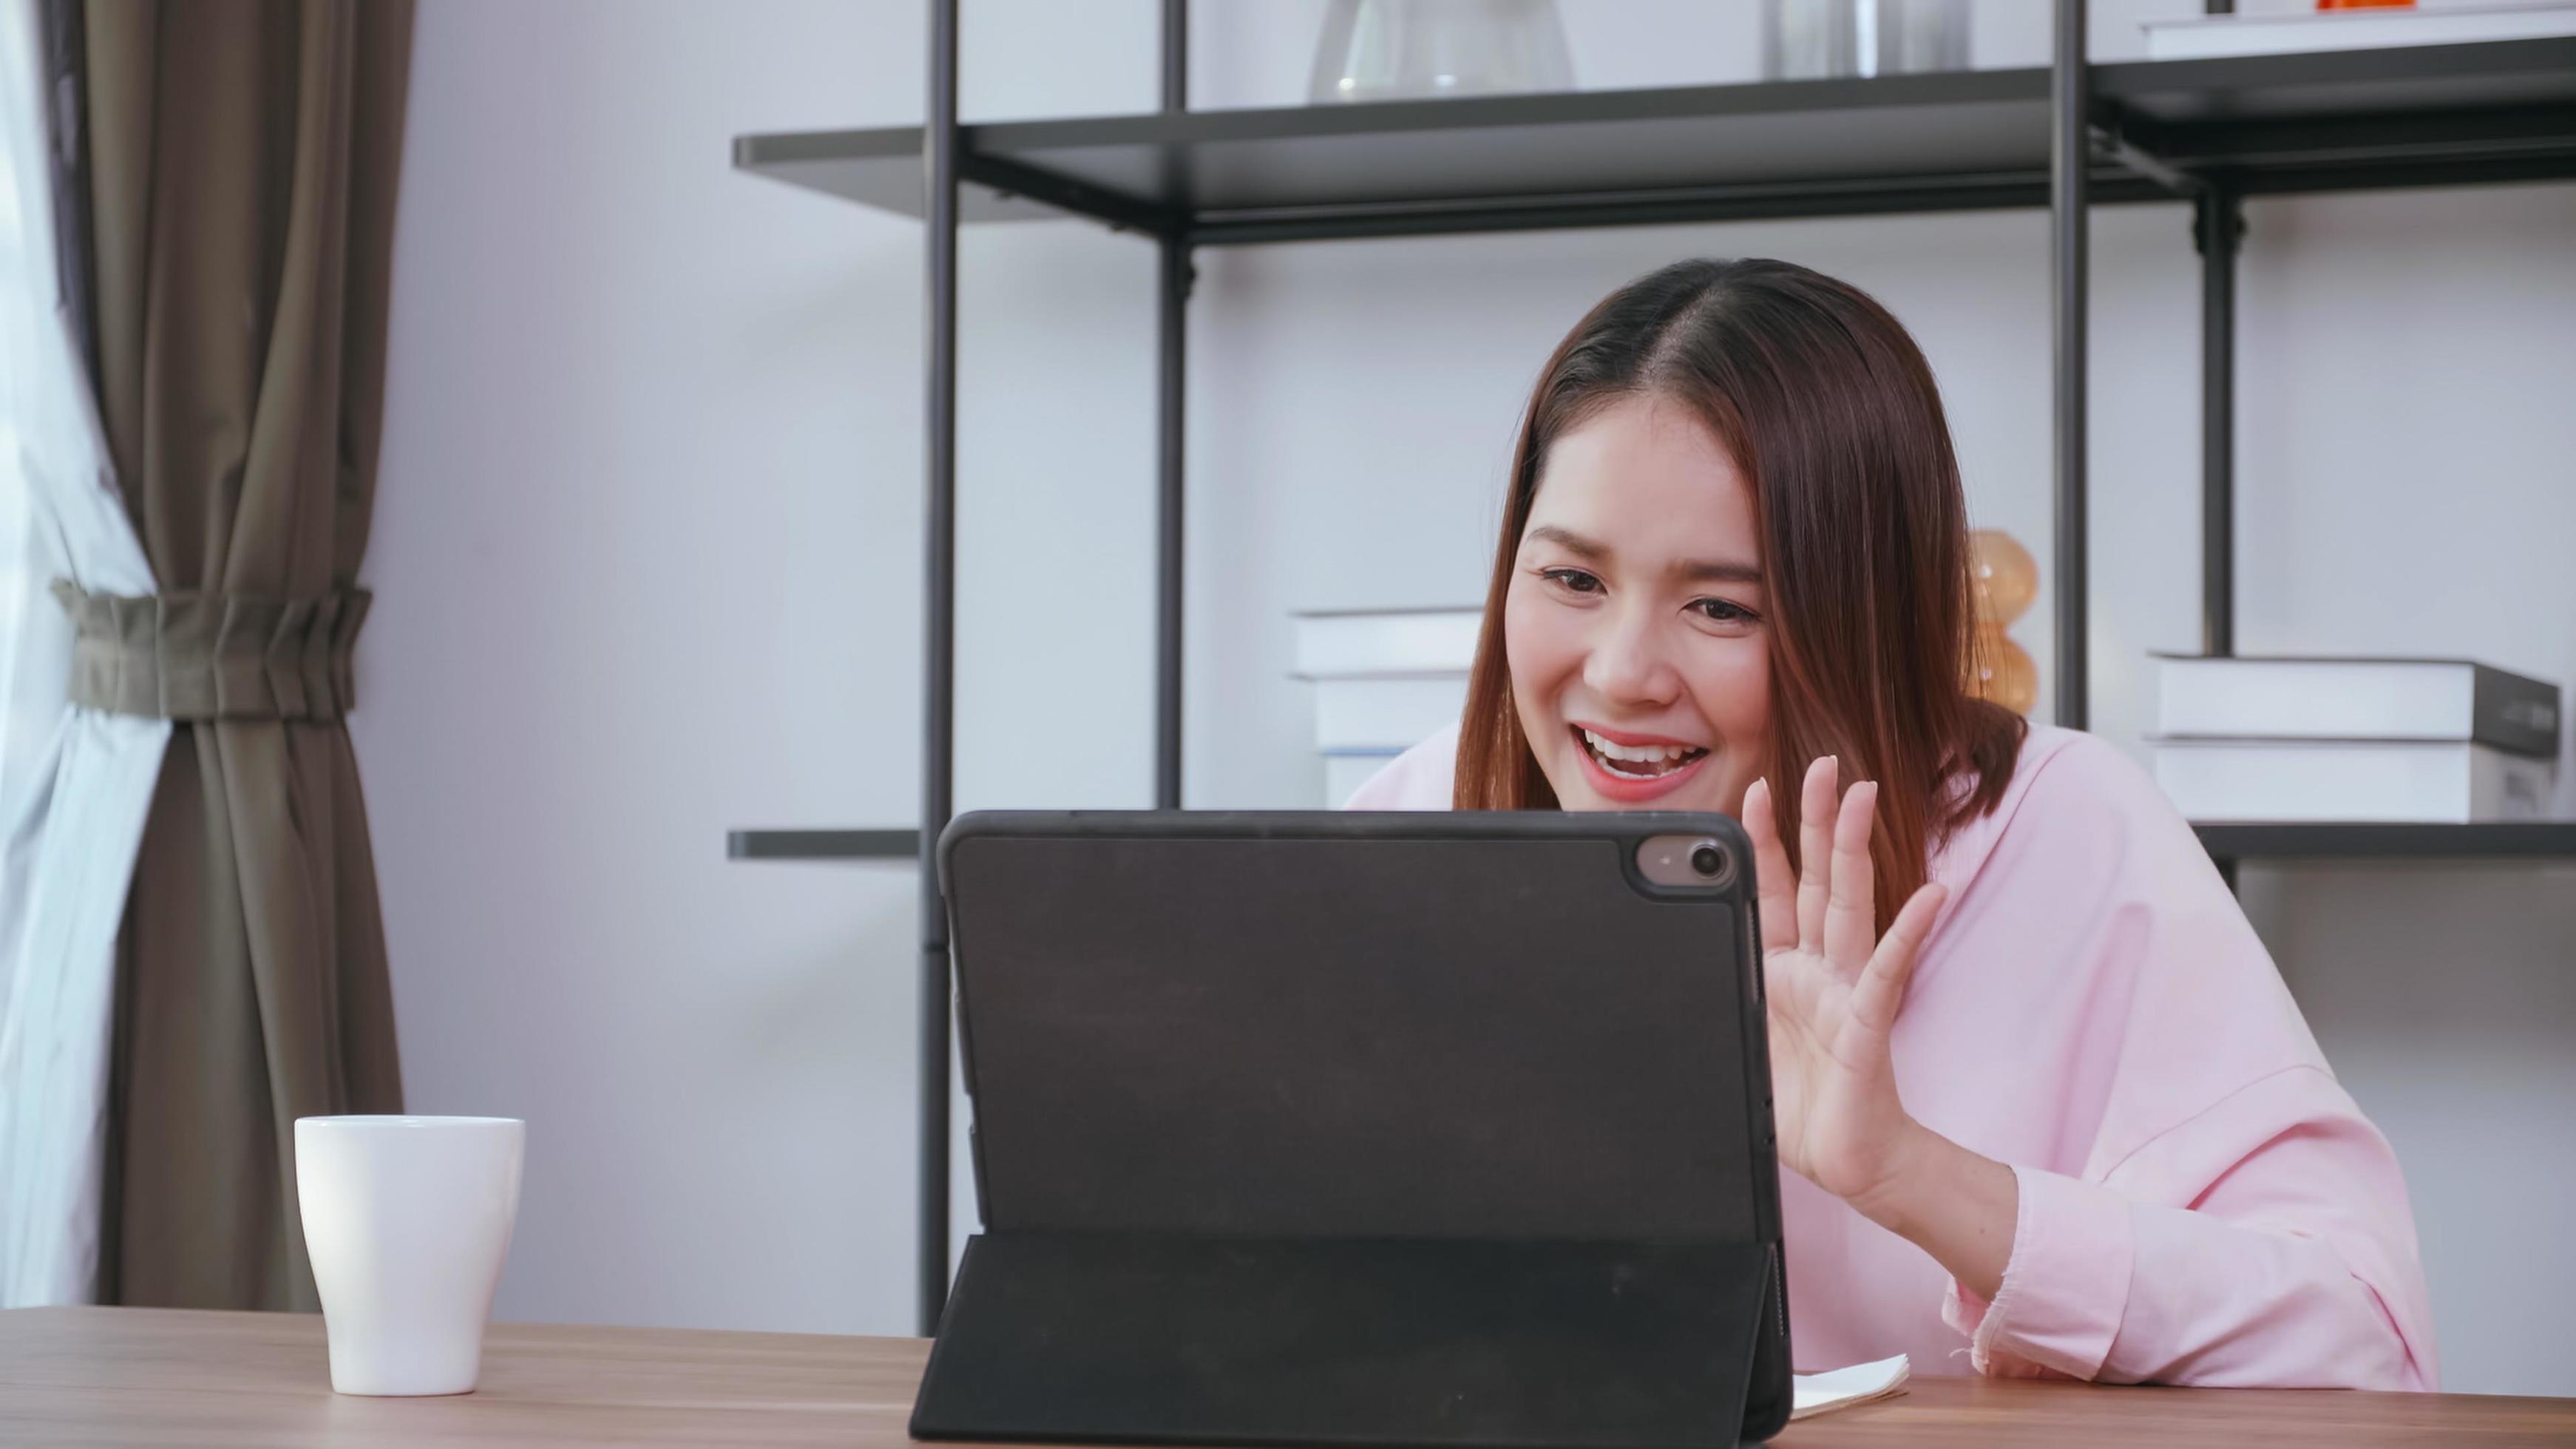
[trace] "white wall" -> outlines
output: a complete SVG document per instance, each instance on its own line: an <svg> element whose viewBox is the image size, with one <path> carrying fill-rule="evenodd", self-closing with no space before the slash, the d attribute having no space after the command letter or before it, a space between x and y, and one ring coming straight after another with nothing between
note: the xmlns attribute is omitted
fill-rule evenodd
<svg viewBox="0 0 2576 1449"><path fill-rule="evenodd" d="M2240 359L2240 649L2252 651L2464 654L2576 686L2576 408L2576 187L2561 186L2320 198L2250 208ZM2576 864L2447 867L2390 865L2248 872L2244 897L2342 1078L2394 1142L2409 1173L2450 1383L2466 1389L2576 1394L2576 1248L2565 1232L2576 1197ZM2562 760L2560 813L2576 815L2576 773Z"/></svg>
<svg viewBox="0 0 2576 1449"><path fill-rule="evenodd" d="M391 405L359 716L414 1105L531 1117L529 1196L499 1311L524 1318L903 1332L911 1319L912 881L908 868L727 864L722 832L744 824L906 824L917 808L920 239L916 227L730 172L725 143L739 131L909 122L921 107L917 3L433 0L422 7L398 262ZM1919 334L1944 382L1977 516L2047 553L2047 240L2035 213L1253 248L1205 254L1191 331L1189 803L1304 804L1319 788L1286 655L1289 609L1473 600L1513 417L1548 345L1608 287L1677 255L1777 253L1878 291ZM2261 202L2243 270L2243 646L2462 652L2576 683L2576 624L2560 553L2576 531L2569 379L2576 376L2576 186ZM1150 760L1152 252L1072 222L975 231L963 243L959 804L1144 804ZM2576 1194L2570 876L2542 868L2249 871L2246 897L2351 1087L2396 1139L2414 1185L2452 1385L2576 1394L2576 1262L2546 1217ZM2093 509L2097 728L2132 742L2144 707L2141 655L2197 640L2196 268L2181 207L2104 208L2094 222ZM1136 110L1153 100L1153 5L977 0L967 15L969 117ZM1662 84L1749 76L1752 6L1586 0L1563 7L1586 84ZM1302 90L1322 0L1201 0L1193 40L1197 105L1292 103ZM1979 0L1981 65L2044 59L2036 5ZM2198 0L2095 5L2096 54L2134 55L2137 14L2191 12ZM2017 636L2047 660L2046 594Z"/></svg>
<svg viewBox="0 0 2576 1449"><path fill-rule="evenodd" d="M727 866L723 832L735 825L908 821L915 812L919 250L911 228L825 207L727 169L727 137L740 130L900 120L920 104L914 41L848 5L551 4L437 0L418 8L380 500L366 573L380 600L363 642L364 704L353 725L369 791L411 1103L417 1110L518 1113L532 1124L523 1213L498 1312L517 1318L858 1330L900 1326L909 1197L912 883L909 871Z"/></svg>

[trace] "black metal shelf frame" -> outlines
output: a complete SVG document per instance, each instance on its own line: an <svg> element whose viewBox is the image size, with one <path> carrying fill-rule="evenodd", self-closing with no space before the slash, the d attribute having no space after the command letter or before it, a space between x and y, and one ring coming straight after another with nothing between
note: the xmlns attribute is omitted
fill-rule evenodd
<svg viewBox="0 0 2576 1449"><path fill-rule="evenodd" d="M2193 826L2203 846L2223 866L2243 860L2358 860L2533 862L2576 859L2576 821L2495 822L2471 824L2288 821L2284 822L2203 822ZM729 856L734 859L856 862L872 860L913 863L920 852L920 832L907 829L881 830L739 830L729 836Z"/></svg>
<svg viewBox="0 0 2576 1449"><path fill-rule="evenodd" d="M2410 823L2228 822L2195 825L2202 844L2224 869L2241 860L2366 860L2540 862L2576 859L2576 820L2465 823Z"/></svg>
<svg viewBox="0 0 2576 1449"><path fill-rule="evenodd" d="M2202 634L2205 653L2233 652L2234 270L2245 195L2576 177L2576 39L2098 66L2085 58L2086 0L2055 0L2053 61L2046 69L1252 111L1194 112L1187 107L1187 0L1161 0L1160 110L1149 115L967 126L958 117L959 0L930 0L928 115L923 127L737 138L737 166L925 220L927 452L922 822L918 831L734 831L728 852L745 859L916 859L920 876L919 1327L934 1332L948 1292L951 972L933 851L952 810L957 263L960 224L1074 214L1147 237L1158 247L1155 793L1158 808L1180 806L1185 342L1195 248L1351 238L2038 206L2051 210L2056 719L2073 728L2087 724L2086 219L2092 204L2188 199L2202 265ZM2576 823L2521 826L2203 825L2199 835L2230 880L2241 857L2576 857Z"/></svg>
<svg viewBox="0 0 2576 1449"><path fill-rule="evenodd" d="M1198 245L1689 221L2049 204L2056 67L1882 77L1041 120L963 126L960 165L969 222L1080 214L1122 230L1179 234ZM2163 199L2218 171L2245 194L2566 176L2576 169L2576 39L2090 65L2082 76L2094 203ZM741 168L885 210L921 216L922 127L744 136L735 145Z"/></svg>

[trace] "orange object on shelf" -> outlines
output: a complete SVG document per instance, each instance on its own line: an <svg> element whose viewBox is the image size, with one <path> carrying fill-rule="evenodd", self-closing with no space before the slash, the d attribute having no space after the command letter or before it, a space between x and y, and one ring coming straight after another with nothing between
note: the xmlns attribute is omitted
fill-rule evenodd
<svg viewBox="0 0 2576 1449"><path fill-rule="evenodd" d="M2038 701L2037 669L2029 654L1998 625L1990 622L1977 625L1971 693L2026 716Z"/></svg>
<svg viewBox="0 0 2576 1449"><path fill-rule="evenodd" d="M2038 586L2038 567L2029 552L2006 532L1981 528L1971 533L1971 572L1975 608L1980 618L2004 626L2016 621L2035 599Z"/></svg>
<svg viewBox="0 0 2576 1449"><path fill-rule="evenodd" d="M1980 529L1971 533L1971 577L1977 621L1971 661L1971 693L2026 715L2037 704L2038 682L2034 660L2004 630L2036 600L2039 573L2034 559L2022 545L2001 530Z"/></svg>
<svg viewBox="0 0 2576 1449"><path fill-rule="evenodd" d="M2392 8L2413 8L2416 0L2317 0L2317 10L2324 11Z"/></svg>

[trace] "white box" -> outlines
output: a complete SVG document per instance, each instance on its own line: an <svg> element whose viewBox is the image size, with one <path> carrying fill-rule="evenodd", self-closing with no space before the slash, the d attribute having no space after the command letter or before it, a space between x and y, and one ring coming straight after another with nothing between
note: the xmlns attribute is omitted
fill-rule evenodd
<svg viewBox="0 0 2576 1449"><path fill-rule="evenodd" d="M2195 822L2269 821L2466 823L2547 818L2555 787L2554 764L2471 744L2438 742L2162 739L2152 742L2157 783L2182 813Z"/></svg>
<svg viewBox="0 0 2576 1449"><path fill-rule="evenodd" d="M1327 752L1401 751L1458 722L1463 712L1467 675L1457 674L1322 679L1315 681L1317 749Z"/></svg>
<svg viewBox="0 0 2576 1449"><path fill-rule="evenodd" d="M1373 611L1318 611L1294 615L1296 674L1307 679L1361 675L1463 672L1471 666L1483 612L1475 608Z"/></svg>

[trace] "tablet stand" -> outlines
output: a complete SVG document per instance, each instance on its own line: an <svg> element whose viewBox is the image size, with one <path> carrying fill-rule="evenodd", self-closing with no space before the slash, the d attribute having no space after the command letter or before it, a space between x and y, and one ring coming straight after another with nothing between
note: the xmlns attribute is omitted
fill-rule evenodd
<svg viewBox="0 0 2576 1449"><path fill-rule="evenodd" d="M1699 1449L1738 1442L1760 1316L1777 1311L1770 1248L1730 1243L1604 1244L1437 1240L1237 1239L1014 1230L970 1240L910 1424L916 1438L1215 1445L1503 1446L1516 1449Z"/></svg>

